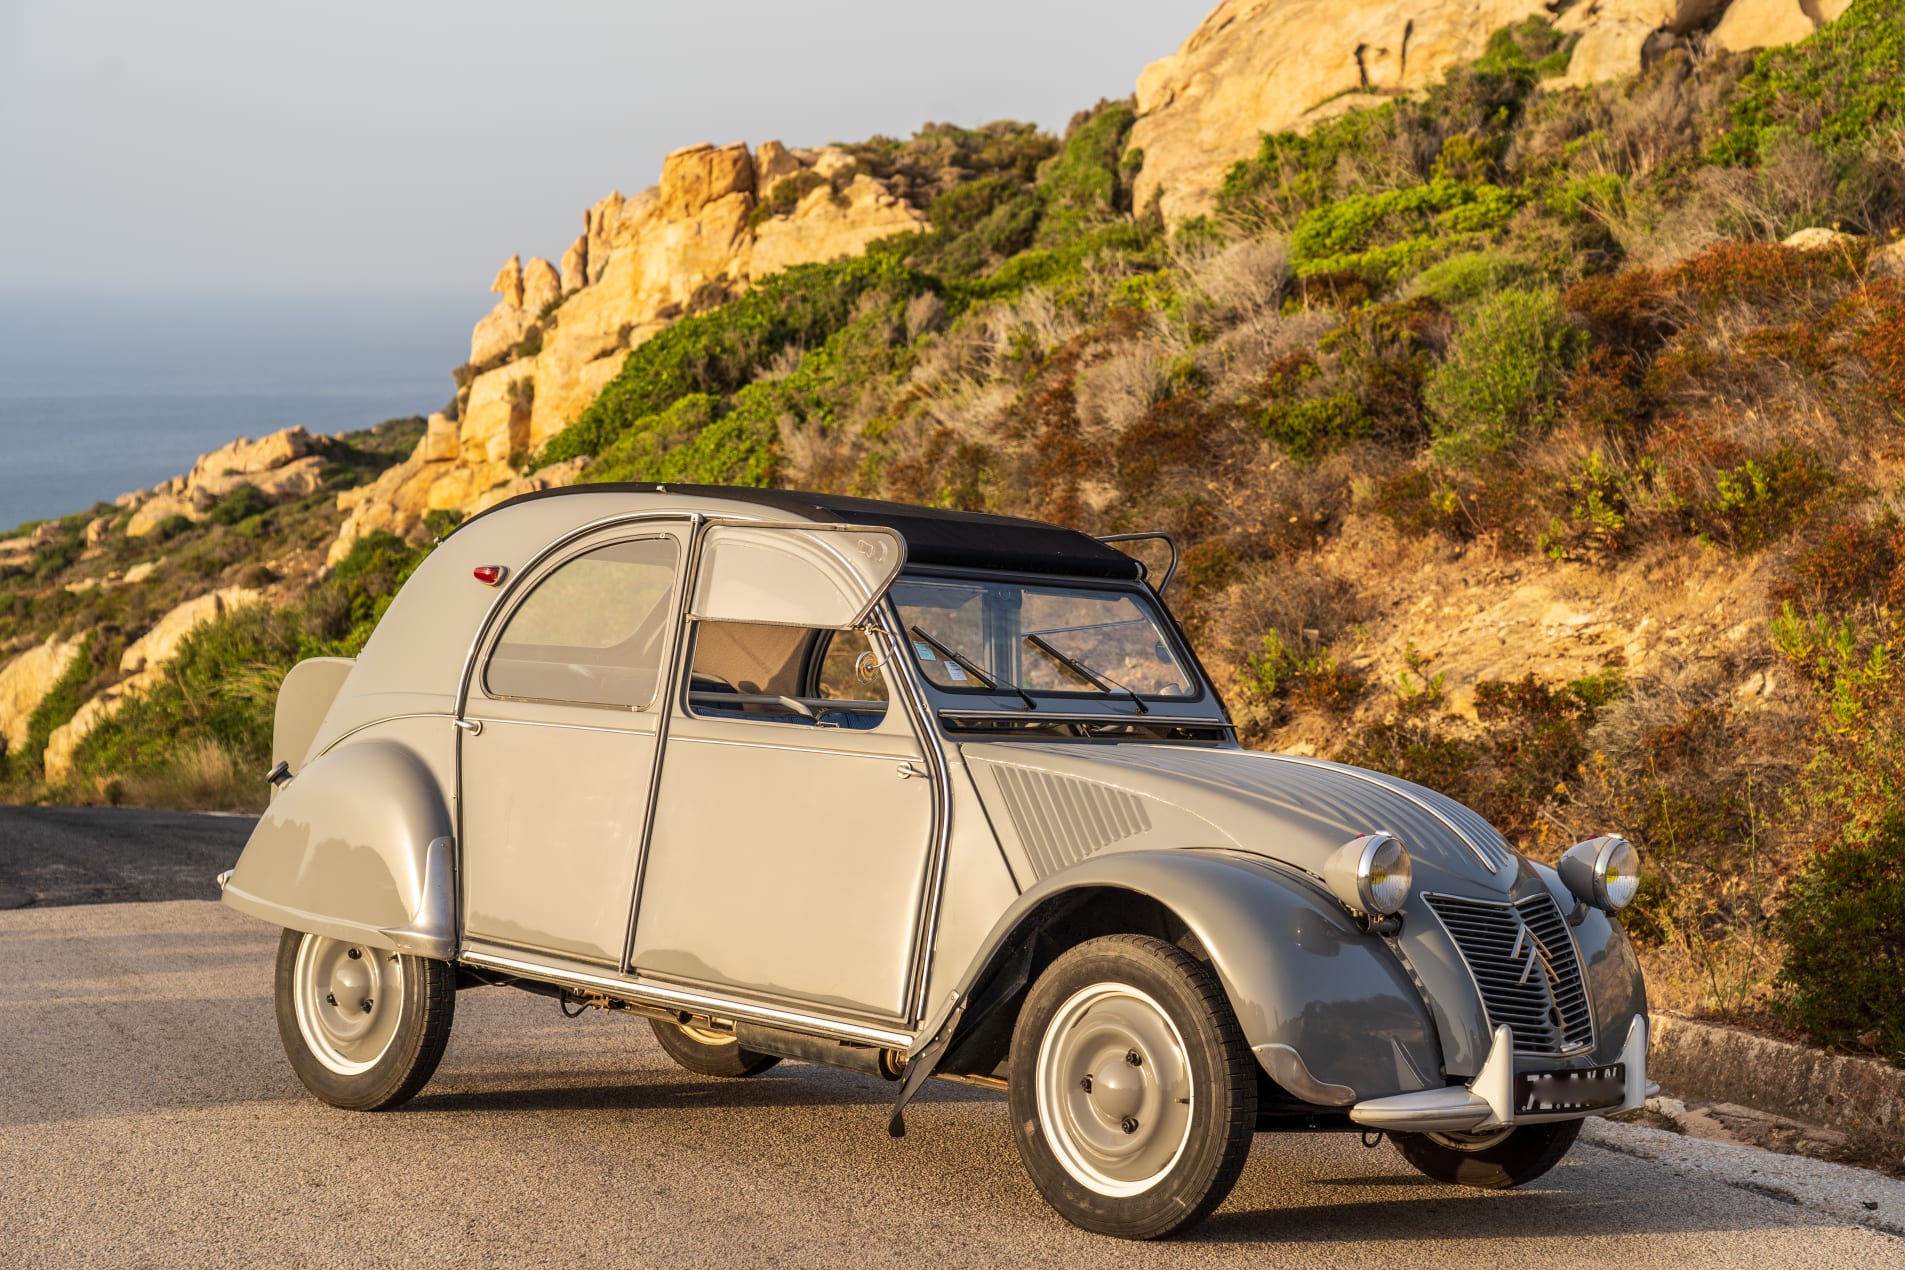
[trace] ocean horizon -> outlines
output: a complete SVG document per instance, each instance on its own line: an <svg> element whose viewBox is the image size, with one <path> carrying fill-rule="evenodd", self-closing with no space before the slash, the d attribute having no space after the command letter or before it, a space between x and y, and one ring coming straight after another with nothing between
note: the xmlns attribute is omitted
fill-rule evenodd
<svg viewBox="0 0 1905 1270"><path fill-rule="evenodd" d="M298 424L314 434L365 429L387 419L427 414L444 406L454 389L450 371L467 355L470 326L488 304L463 295L396 294L382 295L33 296L0 294L0 535L27 521L71 514L187 472L198 457L241 436L257 437Z"/></svg>
<svg viewBox="0 0 1905 1270"><path fill-rule="evenodd" d="M257 437L299 424L313 434L361 430L388 419L428 413L444 404L384 393L296 394L179 394L21 395L0 393L0 535L20 524L75 513L187 472L197 457L242 436Z"/></svg>

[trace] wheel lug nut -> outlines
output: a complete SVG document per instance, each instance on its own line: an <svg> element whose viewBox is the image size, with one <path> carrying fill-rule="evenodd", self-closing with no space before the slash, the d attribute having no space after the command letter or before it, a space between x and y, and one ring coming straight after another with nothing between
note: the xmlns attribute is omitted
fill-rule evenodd
<svg viewBox="0 0 1905 1270"><path fill-rule="evenodd" d="M373 1002L371 998L364 998L362 1005L363 1013L370 1013L373 1006Z"/></svg>
<svg viewBox="0 0 1905 1270"><path fill-rule="evenodd" d="M354 947L348 950L348 957L354 960L361 958L362 954L360 949Z"/></svg>
<svg viewBox="0 0 1905 1270"><path fill-rule="evenodd" d="M1080 1082L1081 1089L1088 1094L1092 1092L1093 1084L1093 1076L1087 1073Z"/></svg>
<svg viewBox="0 0 1905 1270"><path fill-rule="evenodd" d="M328 1005L335 1007L337 1004L334 993L326 993L325 1000Z"/></svg>
<svg viewBox="0 0 1905 1270"><path fill-rule="evenodd" d="M1139 1127L1139 1121L1134 1117L1126 1116L1121 1121L1121 1127L1124 1133L1129 1134L1135 1133Z"/></svg>
<svg viewBox="0 0 1905 1270"><path fill-rule="evenodd" d="M1143 1062L1143 1058L1135 1049L1127 1050L1125 1058L1126 1063L1131 1066L1136 1067L1142 1066Z"/></svg>

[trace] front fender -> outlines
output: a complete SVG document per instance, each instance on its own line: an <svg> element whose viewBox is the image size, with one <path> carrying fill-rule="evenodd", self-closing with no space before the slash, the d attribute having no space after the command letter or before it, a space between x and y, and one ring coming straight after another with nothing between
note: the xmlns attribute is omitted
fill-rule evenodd
<svg viewBox="0 0 1905 1270"><path fill-rule="evenodd" d="M259 822L224 887L223 903L280 926L441 960L453 960L456 950L455 895L451 819L435 777L415 751L390 740L372 740L339 748L316 759L283 788Z"/></svg>
<svg viewBox="0 0 1905 1270"><path fill-rule="evenodd" d="M1307 882L1261 859L1220 850L1139 851L1097 856L1050 876L1024 892L993 929L961 984L965 992L976 988L1009 949L1024 946L1028 930L1068 892L1107 888L1137 892L1163 905L1188 927L1210 959L1246 1039L1267 1070L1287 1089L1308 1101L1334 1105L1441 1084L1441 1055L1430 1015L1399 958L1379 938L1363 932L1336 903Z"/></svg>

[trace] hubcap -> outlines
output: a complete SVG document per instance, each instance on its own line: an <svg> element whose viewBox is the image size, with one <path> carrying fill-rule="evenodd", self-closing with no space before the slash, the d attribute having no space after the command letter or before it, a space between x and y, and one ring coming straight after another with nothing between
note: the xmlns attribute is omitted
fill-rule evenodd
<svg viewBox="0 0 1905 1270"><path fill-rule="evenodd" d="M1128 984L1100 983L1079 990L1060 1007L1041 1040L1036 1069L1038 1114L1055 1156L1075 1181L1108 1197L1142 1193L1173 1168L1189 1140L1193 1108L1193 1081L1183 1041L1174 1023L1153 998Z"/></svg>
<svg viewBox="0 0 1905 1270"><path fill-rule="evenodd" d="M1513 1131L1513 1126L1505 1126L1497 1129L1469 1132L1460 1131L1433 1133L1426 1135L1432 1140L1446 1147L1467 1153L1482 1151L1496 1145L1506 1139Z"/></svg>
<svg viewBox="0 0 1905 1270"><path fill-rule="evenodd" d="M385 1054L394 1038L403 1008L403 979L401 963L396 953L307 934L299 947L293 970L293 998L299 1030L309 1048L324 1066L341 1075L353 1075L368 1070Z"/></svg>

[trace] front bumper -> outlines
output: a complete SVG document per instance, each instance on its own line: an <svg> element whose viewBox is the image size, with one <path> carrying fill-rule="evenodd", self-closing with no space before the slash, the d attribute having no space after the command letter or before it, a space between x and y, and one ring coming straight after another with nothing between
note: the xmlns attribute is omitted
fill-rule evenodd
<svg viewBox="0 0 1905 1270"><path fill-rule="evenodd" d="M1460 1132L1490 1130L1515 1125L1513 1036L1508 1026L1497 1026L1483 1068L1469 1085L1438 1088L1361 1101L1350 1107L1351 1120L1366 1127L1394 1132ZM1658 1088L1647 1083L1645 1065L1648 1043L1648 1023L1645 1015L1637 1015L1631 1024L1620 1060L1625 1066L1624 1098L1620 1104L1588 1112L1523 1116L1522 1122L1548 1121L1614 1113L1639 1107Z"/></svg>

